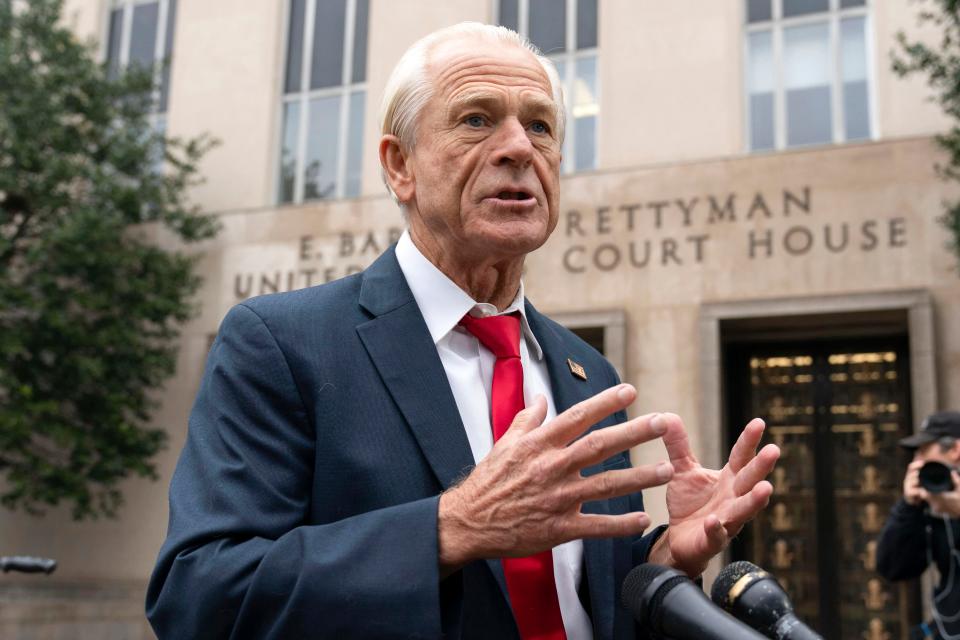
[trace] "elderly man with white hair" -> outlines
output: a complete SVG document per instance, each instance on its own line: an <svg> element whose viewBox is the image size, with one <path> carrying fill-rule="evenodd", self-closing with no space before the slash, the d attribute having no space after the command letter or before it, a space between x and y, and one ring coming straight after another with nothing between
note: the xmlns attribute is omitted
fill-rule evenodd
<svg viewBox="0 0 960 640"><path fill-rule="evenodd" d="M722 471L703 469L692 452L681 419L665 412L626 418L636 393L595 350L538 312L523 296L523 258L545 242L557 223L564 110L556 69L527 42L506 28L467 23L437 31L414 44L402 57L387 85L379 150L384 179L405 215L409 230L367 270L330 284L248 300L229 312L212 347L170 493L170 527L147 593L147 612L159 638L634 638L640 630L618 602L619 583L634 565L647 561L674 566L694 577L767 502L773 487L765 480L780 453L772 444L756 453L764 425L759 419L747 424ZM669 524L650 531L639 491L666 483ZM629 448L660 437L670 461L631 468Z"/></svg>

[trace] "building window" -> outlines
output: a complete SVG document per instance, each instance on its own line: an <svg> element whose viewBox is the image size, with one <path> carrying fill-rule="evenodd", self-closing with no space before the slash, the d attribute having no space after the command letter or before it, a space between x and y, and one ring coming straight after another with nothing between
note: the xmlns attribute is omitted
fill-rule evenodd
<svg viewBox="0 0 960 640"><path fill-rule="evenodd" d="M155 78L152 125L160 132L164 132L169 95L171 59L176 8L176 0L162 0L144 1L129 0L114 2L110 13L106 57L109 77L116 78L122 69L133 68L153 71Z"/></svg>
<svg viewBox="0 0 960 640"><path fill-rule="evenodd" d="M363 131L366 91L366 64L369 0L290 0L282 107L282 124L278 195L280 203L302 202L308 200L357 196L360 192Z"/></svg>
<svg viewBox="0 0 960 640"><path fill-rule="evenodd" d="M562 80L567 112L566 138L564 142L562 172L567 173L593 169L597 166L597 124L599 112L598 51L598 0L497 0L497 16L499 24L510 28L527 37L554 62Z"/></svg>
<svg viewBox="0 0 960 640"><path fill-rule="evenodd" d="M866 0L746 0L746 76L747 147L751 152L819 144L839 143L872 138L868 52L869 14Z"/></svg>

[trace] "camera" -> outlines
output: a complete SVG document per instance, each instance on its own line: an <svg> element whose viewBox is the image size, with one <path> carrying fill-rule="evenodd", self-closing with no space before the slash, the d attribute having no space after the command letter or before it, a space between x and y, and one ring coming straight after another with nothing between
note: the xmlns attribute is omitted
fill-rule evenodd
<svg viewBox="0 0 960 640"><path fill-rule="evenodd" d="M923 465L919 471L919 482L921 486L929 492L934 494L947 492L954 489L951 473L953 468L945 464L934 461L928 461Z"/></svg>

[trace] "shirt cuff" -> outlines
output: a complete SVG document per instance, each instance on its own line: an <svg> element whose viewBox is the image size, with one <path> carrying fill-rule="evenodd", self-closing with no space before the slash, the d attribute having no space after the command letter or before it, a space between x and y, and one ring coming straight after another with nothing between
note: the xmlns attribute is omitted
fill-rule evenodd
<svg viewBox="0 0 960 640"><path fill-rule="evenodd" d="M643 537L642 542L643 547L638 555L639 557L639 562L643 563L648 562L649 554L654 545L668 528L668 525L664 524L657 527Z"/></svg>

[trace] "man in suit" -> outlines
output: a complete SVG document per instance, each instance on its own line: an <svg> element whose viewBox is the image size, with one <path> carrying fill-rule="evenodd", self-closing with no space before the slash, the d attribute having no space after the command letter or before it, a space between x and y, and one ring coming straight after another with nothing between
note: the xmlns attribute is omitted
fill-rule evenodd
<svg viewBox="0 0 960 640"><path fill-rule="evenodd" d="M380 158L387 185L405 211L409 231L365 272L326 285L247 301L229 312L211 350L170 492L170 527L147 594L147 613L159 638L439 638L635 638L635 623L618 603L620 582L633 565L648 561L674 565L694 577L767 502L772 488L765 479L779 455L773 444L756 453L763 422L748 423L721 472L700 467L678 416L656 413L628 420L625 411L637 395L601 356L571 333L539 313L523 296L521 272L525 255L543 244L557 223L563 109L556 70L512 32L502 28L466 23L431 34L408 49L387 84ZM643 536L651 520L642 511L641 489L666 483L670 523ZM670 461L631 469L627 449L660 436Z"/></svg>

